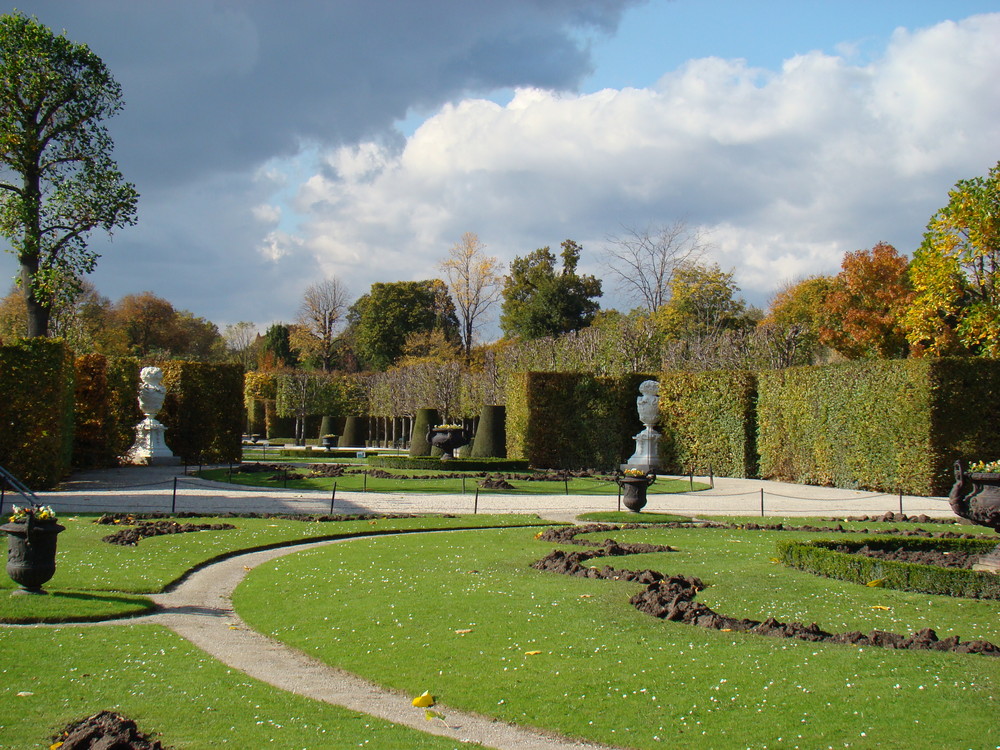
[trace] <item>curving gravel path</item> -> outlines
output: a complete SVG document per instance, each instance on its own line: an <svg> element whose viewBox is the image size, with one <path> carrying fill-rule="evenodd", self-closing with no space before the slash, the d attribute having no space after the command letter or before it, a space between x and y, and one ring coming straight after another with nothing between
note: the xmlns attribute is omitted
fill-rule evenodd
<svg viewBox="0 0 1000 750"><path fill-rule="evenodd" d="M131 625L139 623L156 623L169 628L221 662L250 676L284 690L370 715L425 732L501 750L573 750L610 747L565 738L453 709L441 704L434 707L444 715L444 721L426 721L424 709L411 706L411 696L388 690L347 672L333 668L249 628L233 609L231 598L236 587L254 567L288 554L325 545L350 541L341 539L305 543L279 548L240 554L206 566L194 572L170 592L151 596L160 609L151 614L125 620L99 622L88 625ZM53 624L16 627L58 627Z"/></svg>

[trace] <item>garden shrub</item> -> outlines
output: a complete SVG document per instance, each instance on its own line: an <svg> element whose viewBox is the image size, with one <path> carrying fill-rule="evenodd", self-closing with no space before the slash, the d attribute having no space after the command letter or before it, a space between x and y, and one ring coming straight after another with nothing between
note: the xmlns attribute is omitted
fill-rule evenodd
<svg viewBox="0 0 1000 750"><path fill-rule="evenodd" d="M72 354L64 342L56 339L33 338L20 340L0 347L0 464L34 490L51 488L69 473L73 448L74 396L74 362Z"/></svg>
<svg viewBox="0 0 1000 750"><path fill-rule="evenodd" d="M751 478L758 476L758 459L756 447L756 419L757 379L753 373L741 371L713 371L699 373L677 372L664 373L660 378L661 456L666 470L673 473L718 474L723 476Z"/></svg>
<svg viewBox="0 0 1000 750"><path fill-rule="evenodd" d="M900 547L916 550L958 550L975 554L985 554L995 546L995 540L935 539L879 536L848 540L781 541L777 548L778 557L786 565L814 574L865 585L877 581L881 587L933 594L979 598L1000 599L1000 576L985 572L880 559L837 551L838 547L856 550L864 546L880 550L894 550Z"/></svg>
<svg viewBox="0 0 1000 750"><path fill-rule="evenodd" d="M159 420L167 427L165 439L174 454L191 464L240 462L242 453L241 437L245 420L243 370L239 364L212 364L183 361L171 361L163 365L164 375L163 384L167 392Z"/></svg>
<svg viewBox="0 0 1000 750"><path fill-rule="evenodd" d="M420 408L416 412L410 444L409 457L431 456L433 452L432 447L426 437L428 430L441 422L437 409L429 408Z"/></svg>
<svg viewBox="0 0 1000 750"><path fill-rule="evenodd" d="M506 452L505 407L501 405L483 405L470 454L474 458L496 457L505 458Z"/></svg>

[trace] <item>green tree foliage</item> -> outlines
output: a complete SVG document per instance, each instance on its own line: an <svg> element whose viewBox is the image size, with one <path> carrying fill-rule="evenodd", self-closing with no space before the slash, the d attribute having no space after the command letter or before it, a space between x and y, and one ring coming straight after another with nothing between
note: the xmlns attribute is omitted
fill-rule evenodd
<svg viewBox="0 0 1000 750"><path fill-rule="evenodd" d="M820 329L820 341L849 359L868 358L902 358L908 354L908 346L901 319L913 295L907 273L908 260L891 245L879 242L870 250L860 250L846 254L842 263L842 270L833 281L823 301L824 319Z"/></svg>
<svg viewBox="0 0 1000 750"><path fill-rule="evenodd" d="M440 331L448 341L459 343L459 325L454 306L443 281L435 279L409 282L374 283L368 293L355 302L348 314L350 333L356 353L367 366L376 370L384 370L402 356L407 339L412 333Z"/></svg>
<svg viewBox="0 0 1000 750"><path fill-rule="evenodd" d="M734 274L725 272L716 264L709 265L689 264L675 271L670 287L670 300L655 312L654 320L666 340L694 340L707 338L728 330L743 329L752 325L745 302L734 296L739 290L734 281Z"/></svg>
<svg viewBox="0 0 1000 750"><path fill-rule="evenodd" d="M278 369L297 366L298 359L291 346L290 339L290 327L284 324L276 323L269 327L265 333L260 348L260 353L262 369Z"/></svg>
<svg viewBox="0 0 1000 750"><path fill-rule="evenodd" d="M35 20L15 12L0 17L0 234L7 238L20 263L19 280L27 305L28 337L48 336L50 310L63 293L75 291L77 279L93 270L98 255L86 247L86 237L95 227L108 231L134 223L138 195L133 185L124 180L111 156L113 145L103 121L122 109L121 89L101 60L86 46L56 35Z"/></svg>
<svg viewBox="0 0 1000 750"><path fill-rule="evenodd" d="M500 324L505 336L532 339L580 330L591 323L599 310L597 299L602 295L601 281L594 276L577 274L576 270L579 262L582 247L572 240L565 240L561 246L562 269L557 271L556 259L549 247L541 248L524 257L517 257L511 264L509 276L505 280Z"/></svg>
<svg viewBox="0 0 1000 750"><path fill-rule="evenodd" d="M1000 161L983 177L960 180L949 193L949 203L933 215L911 266L910 276L915 298L903 318L907 338L916 354L942 355L952 353L968 353L993 357L1000 356L1000 277Z"/></svg>

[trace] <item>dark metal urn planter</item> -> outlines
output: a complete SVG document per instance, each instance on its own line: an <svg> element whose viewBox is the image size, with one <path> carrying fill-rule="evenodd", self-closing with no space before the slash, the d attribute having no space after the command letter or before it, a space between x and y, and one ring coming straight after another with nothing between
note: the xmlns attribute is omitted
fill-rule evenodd
<svg viewBox="0 0 1000 750"><path fill-rule="evenodd" d="M647 488L656 481L656 476L652 472L642 476L623 476L617 480L622 492L622 501L626 508L633 512L640 512L647 502Z"/></svg>
<svg viewBox="0 0 1000 750"><path fill-rule="evenodd" d="M57 540L57 535L66 528L54 521L38 522L30 519L26 522L8 523L0 526L0 530L7 532L8 542L8 559L6 571L10 578L21 587L16 593L43 594L42 586L53 577L56 567L55 563Z"/></svg>
<svg viewBox="0 0 1000 750"><path fill-rule="evenodd" d="M457 449L468 444L470 441L468 431L463 428L441 428L437 427L428 429L426 437L427 441L434 447L444 451L441 460L444 461L454 458L453 452Z"/></svg>
<svg viewBox="0 0 1000 750"><path fill-rule="evenodd" d="M956 481L949 496L949 501L953 511L958 515L1000 533L1000 473L974 472L964 472L960 461L956 461L955 466ZM1000 543L993 551L981 557L972 569L1000 574Z"/></svg>

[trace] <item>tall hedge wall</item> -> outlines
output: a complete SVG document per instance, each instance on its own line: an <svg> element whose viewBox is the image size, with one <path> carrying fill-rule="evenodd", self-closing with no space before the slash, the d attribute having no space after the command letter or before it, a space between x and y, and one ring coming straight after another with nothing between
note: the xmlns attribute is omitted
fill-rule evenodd
<svg viewBox="0 0 1000 750"><path fill-rule="evenodd" d="M132 445L135 437L135 425L144 418L138 404L139 366L135 358L107 358L102 354L92 353L76 358L75 427L72 464L76 468L98 468L115 466Z"/></svg>
<svg viewBox="0 0 1000 750"><path fill-rule="evenodd" d="M70 472L73 435L74 363L72 354L62 340L36 338L22 340L0 347L0 464L34 490L51 488Z"/></svg>
<svg viewBox="0 0 1000 750"><path fill-rule="evenodd" d="M588 373L551 373L532 372L516 374L509 379L506 397L507 411L507 458L527 460L534 467L571 469L592 468L607 470L615 468L634 451L634 444L630 439L642 426L638 419L634 399L638 395L637 384L648 377L635 375L619 378L598 377Z"/></svg>
<svg viewBox="0 0 1000 750"><path fill-rule="evenodd" d="M758 459L756 445L756 416L757 378L753 373L737 371L716 371L697 373L675 372L665 373L660 377L661 457L668 472L706 474L711 471L721 476L750 478L758 476Z"/></svg>
<svg viewBox="0 0 1000 750"><path fill-rule="evenodd" d="M972 358L867 361L769 372L760 374L758 410L761 476L798 482L921 495L946 495L953 482L954 460L1000 459L1000 361Z"/></svg>
<svg viewBox="0 0 1000 750"><path fill-rule="evenodd" d="M165 439L172 452L188 463L209 463L238 462L241 458L241 437L245 423L243 373L242 366L234 364L211 364L173 360L163 365L164 375L163 384L167 392L163 407L158 418L167 428Z"/></svg>

